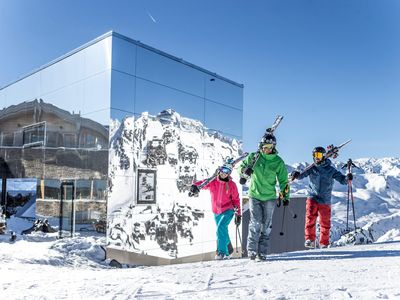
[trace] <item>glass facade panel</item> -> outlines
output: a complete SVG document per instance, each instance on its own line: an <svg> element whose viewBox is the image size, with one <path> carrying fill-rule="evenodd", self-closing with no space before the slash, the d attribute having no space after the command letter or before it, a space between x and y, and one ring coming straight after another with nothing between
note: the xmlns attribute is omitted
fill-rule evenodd
<svg viewBox="0 0 400 300"><path fill-rule="evenodd" d="M205 77L204 73L198 71L184 64L149 50L139 47L137 49L137 57L136 76L145 79L183 91L197 96L204 97L204 83Z"/></svg>
<svg viewBox="0 0 400 300"><path fill-rule="evenodd" d="M66 86L72 85L84 79L85 77L85 58L84 51L80 51L67 57L60 61L40 71L41 83L41 94L47 94L53 92Z"/></svg>
<svg viewBox="0 0 400 300"><path fill-rule="evenodd" d="M134 76L112 70L112 79L111 102L111 108L127 112L134 113L135 90L136 80Z"/></svg>
<svg viewBox="0 0 400 300"><path fill-rule="evenodd" d="M207 128L212 129L225 134L233 135L240 139L241 139L242 135L242 111L238 109L234 109L225 105L212 102L205 100L205 124Z"/></svg>
<svg viewBox="0 0 400 300"><path fill-rule="evenodd" d="M5 90L0 90L0 110L4 108L5 108L6 104L6 99Z"/></svg>
<svg viewBox="0 0 400 300"><path fill-rule="evenodd" d="M117 70L126 74L135 75L136 53L136 45L130 42L123 39L117 37L113 37L112 46L112 69Z"/></svg>
<svg viewBox="0 0 400 300"><path fill-rule="evenodd" d="M84 103L82 111L82 115L86 118L89 114L91 115L90 119L91 119L102 124L108 124L109 120L109 113L105 115L103 114L92 114L99 111L103 111L110 108L110 102L111 80L111 71L106 71L88 78L84 82ZM101 119L95 118L96 117L101 117Z"/></svg>
<svg viewBox="0 0 400 300"><path fill-rule="evenodd" d="M30 101L38 98L40 94L40 76L39 72L37 72L7 87L5 90L6 97L5 106L9 107L9 106L18 104L25 101Z"/></svg>
<svg viewBox="0 0 400 300"><path fill-rule="evenodd" d="M66 86L51 93L43 94L40 97L41 101L47 104L49 112L51 109L51 105L56 106L54 108L57 112L58 117L62 117L66 114L78 115L82 113L84 108L85 94L84 81L82 81L68 86ZM61 110L65 110L67 112L62 112Z"/></svg>
<svg viewBox="0 0 400 300"><path fill-rule="evenodd" d="M111 56L112 50L111 46L112 38L108 37L103 39L92 45L84 49L85 65L85 77L102 72L106 70L111 69Z"/></svg>
<svg viewBox="0 0 400 300"><path fill-rule="evenodd" d="M207 76L205 83L205 98L228 106L242 110L243 108L243 88L233 84L212 76Z"/></svg>
<svg viewBox="0 0 400 300"><path fill-rule="evenodd" d="M135 113L140 114L144 112L147 112L151 115L155 116L166 110L171 109L179 114L180 116L197 120L204 123L204 99L187 94L168 87L157 84L144 80L138 78L136 82L136 90Z"/></svg>

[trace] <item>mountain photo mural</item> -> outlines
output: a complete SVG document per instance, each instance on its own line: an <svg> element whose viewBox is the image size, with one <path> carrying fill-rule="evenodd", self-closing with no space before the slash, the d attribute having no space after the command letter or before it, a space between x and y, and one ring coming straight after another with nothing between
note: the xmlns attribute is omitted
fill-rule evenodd
<svg viewBox="0 0 400 300"><path fill-rule="evenodd" d="M167 109L154 116L145 112L137 116L129 116L121 120L111 120L110 132L109 187L107 247L170 259L215 251L216 244L215 233L215 224L211 208L209 191L202 191L198 197L188 197L188 191L192 182L210 177L227 157L238 157L242 153L240 141L224 135L218 131L206 128L200 121L184 117L171 109ZM233 172L232 176L238 184L239 180L237 172ZM231 238L236 232L232 224L230 230Z"/></svg>

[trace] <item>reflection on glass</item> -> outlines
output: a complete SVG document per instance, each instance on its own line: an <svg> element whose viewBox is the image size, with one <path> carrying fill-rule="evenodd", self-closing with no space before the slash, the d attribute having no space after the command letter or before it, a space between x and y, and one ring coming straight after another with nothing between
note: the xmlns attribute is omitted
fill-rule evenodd
<svg viewBox="0 0 400 300"><path fill-rule="evenodd" d="M121 121L128 117L132 117L134 114L132 112L128 112L123 110L115 109L111 109L111 120L113 120L114 124L117 119L120 124L121 122Z"/></svg>
<svg viewBox="0 0 400 300"><path fill-rule="evenodd" d="M41 122L34 124L23 127L23 145L24 147L41 145L45 145L46 122Z"/></svg>
<svg viewBox="0 0 400 300"><path fill-rule="evenodd" d="M101 40L94 44L84 49L85 63L85 75L90 76L97 73L102 72L106 70L111 69L111 41L112 43L111 36Z"/></svg>
<svg viewBox="0 0 400 300"><path fill-rule="evenodd" d="M107 180L92 180L93 187L92 190L92 198L95 200L106 200L107 182Z"/></svg>
<svg viewBox="0 0 400 300"><path fill-rule="evenodd" d="M26 101L31 101L34 99L39 98L40 92L40 73L36 72L28 77L16 82L3 90L6 96L6 100L3 107L13 105Z"/></svg>
<svg viewBox="0 0 400 300"><path fill-rule="evenodd" d="M7 215L12 215L16 214L17 217L35 217L34 212L27 212L31 205L35 204L36 196L36 190L37 182L36 178L8 178L6 184L7 196L6 203L7 211Z"/></svg>
<svg viewBox="0 0 400 300"><path fill-rule="evenodd" d="M3 109L6 105L6 99L5 90L3 89L4 90L0 90L0 109Z"/></svg>
<svg viewBox="0 0 400 300"><path fill-rule="evenodd" d="M60 180L56 179L45 179L44 181L43 179L44 191L44 199L60 199Z"/></svg>
<svg viewBox="0 0 400 300"><path fill-rule="evenodd" d="M143 112L148 112L152 115L157 115L162 111L168 109L172 109L183 117L195 119L204 122L204 99L197 97L156 84L143 80L137 78L136 85L136 92L135 113L139 114Z"/></svg>
<svg viewBox="0 0 400 300"><path fill-rule="evenodd" d="M129 112L134 112L135 85L135 77L130 75L115 71L112 71L112 79L111 102L111 108L118 109Z"/></svg>
<svg viewBox="0 0 400 300"><path fill-rule="evenodd" d="M73 235L75 227L75 219L74 196L74 184L71 182L61 182L61 195L60 212L59 216L60 220L59 225L59 236L61 237L65 235L62 231L66 231Z"/></svg>
<svg viewBox="0 0 400 300"><path fill-rule="evenodd" d="M137 49L137 65L136 76L142 78L162 84L176 89L181 90L200 97L204 97L204 82L205 74L197 70L182 63L149 50L139 47Z"/></svg>
<svg viewBox="0 0 400 300"><path fill-rule="evenodd" d="M224 105L219 104L212 102L206 100L205 111L205 124L207 128L213 129L222 133L233 135L241 139L242 133L242 111L240 110L231 108Z"/></svg>
<svg viewBox="0 0 400 300"><path fill-rule="evenodd" d="M41 93L46 94L73 84L77 83L85 78L85 58L84 51L82 50L61 60L40 71L40 78L41 78L39 87L41 87Z"/></svg>
<svg viewBox="0 0 400 300"><path fill-rule="evenodd" d="M37 100L10 106L0 110L0 146L19 147L23 146L23 135L24 129L28 126L35 124L35 116L34 111L37 106L38 102Z"/></svg>
<svg viewBox="0 0 400 300"><path fill-rule="evenodd" d="M135 75L135 69L136 49L136 45L128 41L122 39L118 37L113 36L112 39L113 39L112 44L113 42L112 49L112 69L120 71L128 74Z"/></svg>
<svg viewBox="0 0 400 300"><path fill-rule="evenodd" d="M72 85L69 85L62 88L49 93L42 93L38 101L45 103L50 110L50 105L54 106L58 109L67 111L67 113L74 114L78 114L82 113L84 108L85 94L85 89L84 82L80 81Z"/></svg>
<svg viewBox="0 0 400 300"><path fill-rule="evenodd" d="M76 187L76 199L81 199L79 200L86 199L91 199L92 185L92 181L90 180L77 180L75 181Z"/></svg>
<svg viewBox="0 0 400 300"><path fill-rule="evenodd" d="M205 98L223 104L242 110L243 108L243 88L236 85L215 77L208 76L205 82L206 87L205 88Z"/></svg>
<svg viewBox="0 0 400 300"><path fill-rule="evenodd" d="M156 202L156 188L157 184L156 179L156 170L140 169L138 170L137 185L137 203L140 204L155 204Z"/></svg>
<svg viewBox="0 0 400 300"><path fill-rule="evenodd" d="M110 108L111 72L107 71L96 75L89 78L84 81L84 102L82 110L82 115L93 120L102 124L107 124L109 120L109 115L92 114L96 112L105 110ZM90 117L87 116L90 115Z"/></svg>

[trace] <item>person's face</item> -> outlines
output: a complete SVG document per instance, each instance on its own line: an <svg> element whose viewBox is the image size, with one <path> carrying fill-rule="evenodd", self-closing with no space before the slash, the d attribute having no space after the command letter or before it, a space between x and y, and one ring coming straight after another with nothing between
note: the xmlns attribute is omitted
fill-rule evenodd
<svg viewBox="0 0 400 300"><path fill-rule="evenodd" d="M225 173L220 171L219 174L219 176L223 179L227 178L229 175L230 174Z"/></svg>
<svg viewBox="0 0 400 300"><path fill-rule="evenodd" d="M266 144L262 145L262 152L266 154L271 154L273 152L274 146L273 144Z"/></svg>
<svg viewBox="0 0 400 300"><path fill-rule="evenodd" d="M324 154L321 152L315 152L313 155L314 162L317 164L321 163L322 162L324 158Z"/></svg>

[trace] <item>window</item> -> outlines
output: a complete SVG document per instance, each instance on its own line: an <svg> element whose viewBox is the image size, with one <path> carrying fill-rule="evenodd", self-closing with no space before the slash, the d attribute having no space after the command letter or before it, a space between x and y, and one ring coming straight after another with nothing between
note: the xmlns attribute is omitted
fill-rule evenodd
<svg viewBox="0 0 400 300"><path fill-rule="evenodd" d="M69 148L75 148L76 146L76 135L74 134L64 134L63 137L64 143L64 147Z"/></svg>
<svg viewBox="0 0 400 300"><path fill-rule="evenodd" d="M155 204L156 202L156 170L143 169L139 169L138 171L137 184L137 204Z"/></svg>
<svg viewBox="0 0 400 300"><path fill-rule="evenodd" d="M25 147L38 146L44 146L45 142L46 124L46 122L42 122L38 123L23 127L23 146Z"/></svg>

